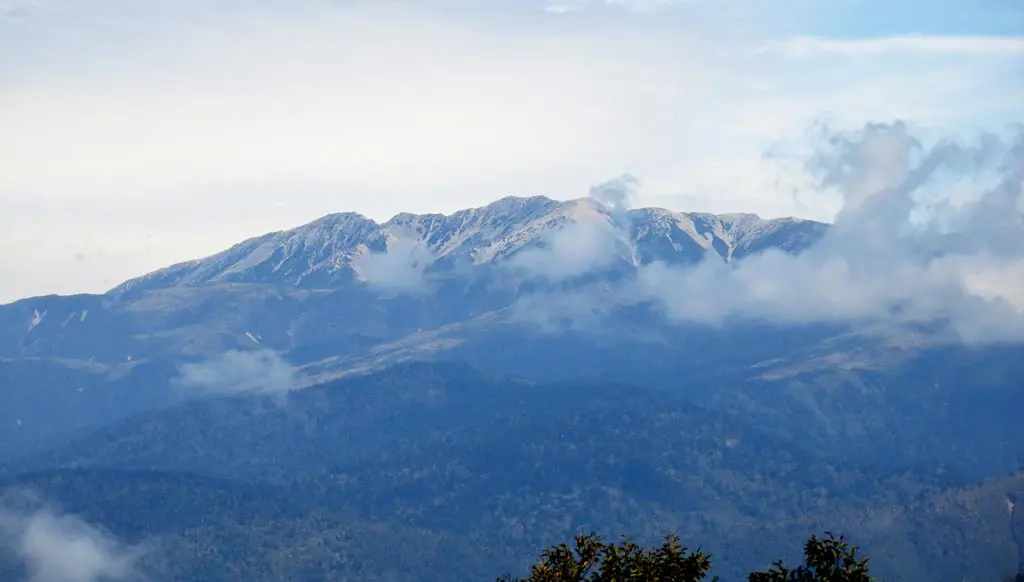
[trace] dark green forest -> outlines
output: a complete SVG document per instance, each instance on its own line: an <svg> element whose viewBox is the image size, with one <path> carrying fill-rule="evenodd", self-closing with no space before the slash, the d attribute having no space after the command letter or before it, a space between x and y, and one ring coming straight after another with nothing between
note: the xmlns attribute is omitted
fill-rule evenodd
<svg viewBox="0 0 1024 582"><path fill-rule="evenodd" d="M286 401L249 396L212 399L144 413L73 440L47 453L5 463L0 488L30 491L129 544L150 546L140 565L160 579L187 582L305 580L492 580L500 574L526 575L540 550L587 530L610 536L629 533L641 547L656 547L667 529L713 558L710 574L724 581L743 580L753 571L768 571L774 562L801 564L801 540L826 531L843 532L871 556L871 573L881 580L1000 582L1017 571L1020 550L1012 532L1021 531L1020 512L1007 512L1009 496L1024 497L1024 473L977 483L952 471L910 465L899 471L846 459L816 449L812 440L796 447L794 426L755 426L665 391L612 384L548 384L484 375L462 366L414 365L344 379L289 395Z"/></svg>

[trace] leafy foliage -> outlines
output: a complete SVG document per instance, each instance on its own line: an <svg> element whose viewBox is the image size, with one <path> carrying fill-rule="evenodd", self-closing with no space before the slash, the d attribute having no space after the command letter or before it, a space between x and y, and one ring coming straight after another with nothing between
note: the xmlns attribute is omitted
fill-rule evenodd
<svg viewBox="0 0 1024 582"><path fill-rule="evenodd" d="M805 564L791 570L783 565L781 561L775 563L770 571L753 573L748 577L748 582L872 582L869 575L868 558L857 557L858 550L857 546L850 546L843 536L835 538L831 532L826 532L825 537L820 539L813 535L806 543L804 551Z"/></svg>
<svg viewBox="0 0 1024 582"><path fill-rule="evenodd" d="M679 537L672 533L668 534L659 548L647 549L626 538L619 543L607 543L596 532L588 535L579 535L574 538L574 548L564 543L545 550L539 562L532 567L529 577L525 580L515 579L508 575L497 582L699 582L704 579L711 567L710 557L699 550L691 553L680 542Z"/></svg>
<svg viewBox="0 0 1024 582"><path fill-rule="evenodd" d="M627 538L618 543L605 542L597 533L575 536L573 548L564 543L546 549L525 580L513 578L507 574L497 582L702 582L711 570L711 557L701 551L689 552L674 533L667 534L661 546L653 549L644 548ZM787 568L779 560L770 571L750 573L748 582L873 582L869 575L868 558L858 556L858 548L848 544L844 537L835 538L829 531L822 539L812 535L804 547L805 563L794 569Z"/></svg>

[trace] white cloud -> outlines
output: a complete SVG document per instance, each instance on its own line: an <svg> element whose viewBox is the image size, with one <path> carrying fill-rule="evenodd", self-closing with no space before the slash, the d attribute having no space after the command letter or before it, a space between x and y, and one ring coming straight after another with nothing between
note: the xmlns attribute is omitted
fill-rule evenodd
<svg viewBox="0 0 1024 582"><path fill-rule="evenodd" d="M0 0L0 21L11 19L20 20L24 13L30 13L40 8L44 3L40 0Z"/></svg>
<svg viewBox="0 0 1024 582"><path fill-rule="evenodd" d="M587 8L589 4L589 0L551 0L545 5L545 10L552 13L561 14L572 12L576 12Z"/></svg>
<svg viewBox="0 0 1024 582"><path fill-rule="evenodd" d="M0 542L16 555L23 563L28 575L26 582L122 582L139 579L134 565L143 553L143 548L126 546L110 535L74 516L60 514L47 507L39 507L38 502L15 504L9 504L9 497L0 500ZM21 498L32 499L21 494Z"/></svg>
<svg viewBox="0 0 1024 582"><path fill-rule="evenodd" d="M590 197L609 208L615 214L624 212L630 209L635 201L639 184L639 180L631 174L624 174L620 177L600 183L590 189Z"/></svg>
<svg viewBox="0 0 1024 582"><path fill-rule="evenodd" d="M686 4L687 0L548 0L545 10L554 13L565 13L582 11L595 6L606 6L619 7L631 11L641 13L652 13L676 5Z"/></svg>
<svg viewBox="0 0 1024 582"><path fill-rule="evenodd" d="M368 253L354 263L363 281L371 286L387 292L421 292L429 289L425 271L432 261L430 249L411 232L406 232L401 229L393 229L387 241L386 251Z"/></svg>
<svg viewBox="0 0 1024 582"><path fill-rule="evenodd" d="M942 55L1004 56L1014 56L1024 54L1024 37L904 35L872 38L830 38L803 36L775 42L762 49L777 51L788 56L803 57L827 54L855 57L873 57L884 56L889 53L928 53Z"/></svg>
<svg viewBox="0 0 1024 582"><path fill-rule="evenodd" d="M639 296L659 300L671 316L684 320L718 323L738 318L752 318L789 324L829 321L896 325L947 322L960 339L973 342L1024 340L1024 213L1020 209L1024 176L1024 131L1003 139L987 134L969 142L943 141L926 147L902 124L870 124L860 132L829 134L824 148L807 163L818 189L837 189L844 203L830 232L821 243L797 257L773 252L728 265L710 260L691 270L672 269L658 264L641 271ZM941 194L949 176L977 178L973 199L953 203ZM938 197L921 195L930 191L939 193Z"/></svg>
<svg viewBox="0 0 1024 582"><path fill-rule="evenodd" d="M612 266L623 257L631 257L632 248L623 238L623 231L629 231L628 211L636 198L640 180L630 174L623 175L592 186L588 198L574 200L568 203L563 221L543 238L538 246L526 248L514 254L504 266L513 274L523 278L542 277L550 283L560 283Z"/></svg>
<svg viewBox="0 0 1024 582"><path fill-rule="evenodd" d="M252 394L282 397L292 390L296 388L297 376L295 369L277 353L271 350L247 351L236 351L232 350L202 362L185 364L180 367L176 383L190 392L209 395Z"/></svg>
<svg viewBox="0 0 1024 582"><path fill-rule="evenodd" d="M614 307L651 302L674 321L718 325L744 320L758 320L784 325L823 323L850 324L858 328L888 331L925 324L943 326L949 339L973 343L1024 341L1024 128L1002 135L983 134L970 139L942 139L929 142L914 135L905 123L871 124L857 131L834 131L822 127L803 165L809 173L806 196L830 195L842 201L836 220L823 240L797 256L772 251L726 264L715 255L694 267L678 267L657 263L639 267L636 279L573 290L570 294L545 292L523 299L514 313L521 319L545 324L563 320L593 324ZM597 269L621 254L600 239L579 236L570 254L557 247L536 251L521 266L555 281Z"/></svg>
<svg viewBox="0 0 1024 582"><path fill-rule="evenodd" d="M588 213L574 217L574 221L553 230L542 242L543 246L525 249L512 256L507 263L507 268L517 275L527 278L542 277L553 283L569 280L612 265L618 255L614 252L622 243L607 216L596 213Z"/></svg>

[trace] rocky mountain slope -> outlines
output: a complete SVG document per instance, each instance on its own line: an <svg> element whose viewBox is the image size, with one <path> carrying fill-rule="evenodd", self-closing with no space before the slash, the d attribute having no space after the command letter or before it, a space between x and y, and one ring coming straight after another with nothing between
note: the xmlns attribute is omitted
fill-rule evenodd
<svg viewBox="0 0 1024 582"><path fill-rule="evenodd" d="M332 335L326 329L344 320L347 330L390 340L406 332L470 319L475 315L509 306L536 285L582 278L597 271L601 276L619 276L638 266L658 262L685 266L705 259L731 261L771 248L796 253L816 242L828 228L824 224L794 219L764 220L752 215L681 214L655 208L615 212L590 199L561 202L542 197L502 199L486 207L461 211L449 216L400 214L382 225L353 213L331 215L295 229L257 237L211 257L169 267L124 283L103 296L37 297L0 307L0 357L55 357L114 363L175 354L197 354L222 348L263 346L282 351ZM318 329L311 339L304 313L312 313ZM173 343L179 331L193 334L186 346Z"/></svg>
<svg viewBox="0 0 1024 582"><path fill-rule="evenodd" d="M823 235L827 225L794 219L766 220L750 215L683 214L660 209L614 211L591 199L562 202L536 197L503 199L482 208L464 210L448 216L401 214L381 225L354 213L330 215L295 229L256 237L210 257L169 267L124 283L104 295L44 296L0 306L0 392L13 403L0 413L0 441L43 447L59 428L83 427L173 400L175 369L186 362L215 356L230 350L271 350L302 368L301 381L306 385L348 371L416 357L407 353L385 357L397 343L427 352L507 324L531 327L512 309L534 294L554 286L582 285L632 276L637 267L657 261L685 266L703 260L734 261L769 248L798 253ZM435 343L426 335L466 330L455 342ZM118 387L141 384L148 389L127 396ZM44 414L37 405L45 395L57 404ZM45 422L46 414L61 413L60 423ZM105 403L75 414L84 403Z"/></svg>
<svg viewBox="0 0 1024 582"><path fill-rule="evenodd" d="M451 215L429 214L399 214L381 225L356 213L333 214L297 228L253 238L214 256L173 266L122 284L114 291L124 292L228 282L271 283L310 289L340 286L358 281L391 284L379 263L396 270L442 272L464 267L501 264L532 248L563 244L581 252L607 254L605 262L633 265L662 261L672 264L693 264L710 255L729 261L770 248L796 252L809 246L823 234L827 225L798 219L765 220L750 214L721 215L679 213L657 208L648 208L618 212L590 199L561 202L540 196L528 198L508 197L481 208L462 210Z"/></svg>

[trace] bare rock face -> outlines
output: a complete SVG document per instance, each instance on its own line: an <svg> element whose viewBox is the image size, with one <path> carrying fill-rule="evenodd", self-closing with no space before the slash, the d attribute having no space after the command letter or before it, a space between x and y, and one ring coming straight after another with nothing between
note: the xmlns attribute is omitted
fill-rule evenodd
<svg viewBox="0 0 1024 582"><path fill-rule="evenodd" d="M558 240L586 237L592 252L610 255L627 266L662 261L671 264L692 264L710 255L726 260L738 259L771 248L797 253L819 240L828 227L821 223L791 218L767 220L748 214L718 215L674 212L662 209L648 208L618 212L590 199L559 202L541 196L528 198L504 198L484 207L464 210L451 215L429 214L399 214L381 225L356 213L331 214L299 228L256 237L210 257L175 265L124 283L115 290L123 292L227 282L270 283L310 289L338 286L358 281L373 281L376 273L372 265L386 255L401 255L392 261L395 267L412 265L418 270L439 272L464 267L489 267L506 262L525 250L557 244Z"/></svg>

